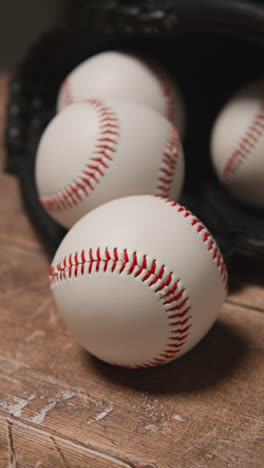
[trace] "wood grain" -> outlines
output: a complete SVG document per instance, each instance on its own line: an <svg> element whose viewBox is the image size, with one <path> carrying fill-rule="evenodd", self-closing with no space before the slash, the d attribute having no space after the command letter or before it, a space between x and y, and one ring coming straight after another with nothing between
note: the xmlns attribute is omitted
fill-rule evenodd
<svg viewBox="0 0 264 468"><path fill-rule="evenodd" d="M57 313L48 285L49 260L34 234L23 208L16 178L1 171L0 176L0 365L0 467L17 468L50 468L54 467L123 468L233 467L258 468L263 467L264 451L263 384L264 370L264 290L261 273L254 267L251 275L248 266L246 275L241 274L241 268L231 273L233 288L220 313L219 318L205 338L189 353L171 364L154 369L129 371L108 365L94 358L80 347ZM3 96L0 85L0 97L3 106Z"/></svg>

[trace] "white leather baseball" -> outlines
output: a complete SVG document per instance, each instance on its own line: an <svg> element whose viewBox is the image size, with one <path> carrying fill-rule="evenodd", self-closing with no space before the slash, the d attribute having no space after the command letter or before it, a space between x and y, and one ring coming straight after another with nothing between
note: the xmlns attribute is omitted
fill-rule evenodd
<svg viewBox="0 0 264 468"><path fill-rule="evenodd" d="M206 334L214 322L226 295L227 285L227 273L222 256L214 240L205 227L194 215L177 203L158 196L144 195L121 198L102 205L83 217L65 236L55 255L50 270L50 284L55 303L65 322L76 338L89 352L108 363L129 367L150 367L166 363L186 353Z"/></svg>
<svg viewBox="0 0 264 468"><path fill-rule="evenodd" d="M60 224L69 228L86 213L100 205L115 198L137 194L158 194L177 200L181 192L184 179L184 163L183 154L177 131L167 119L151 108L143 104L121 99L109 99L105 101L92 99L85 102L74 103L56 116L47 127L40 141L37 153L35 171L37 187L41 203L48 213Z"/></svg>
<svg viewBox="0 0 264 468"><path fill-rule="evenodd" d="M59 91L57 102L57 110L60 111L67 105L73 102L93 97L102 98L117 97L126 98L144 103L152 107L173 122L182 136L184 129L185 113L183 99L177 86L168 75L160 67L149 60L130 54L117 51L107 51L95 55L89 58L76 67L65 79Z"/></svg>
<svg viewBox="0 0 264 468"><path fill-rule="evenodd" d="M225 105L219 114L214 124L211 139L211 152L212 162L218 177L228 190L231 196L246 204L261 208L264 208L264 102L264 80L260 80L240 89L235 95L234 94Z"/></svg>

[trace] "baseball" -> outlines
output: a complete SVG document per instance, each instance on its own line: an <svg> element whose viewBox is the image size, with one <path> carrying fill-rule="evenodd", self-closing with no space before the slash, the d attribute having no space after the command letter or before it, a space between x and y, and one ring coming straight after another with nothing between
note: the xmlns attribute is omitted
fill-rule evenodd
<svg viewBox="0 0 264 468"><path fill-rule="evenodd" d="M158 196L144 195L117 199L100 206L79 220L66 235L56 253L50 268L50 286L58 310L77 341L93 355L111 364L134 368L150 367L164 364L181 356L198 343L214 323L226 295L227 285L227 273L222 256L214 240L204 225L189 211L176 202Z"/></svg>
<svg viewBox="0 0 264 468"><path fill-rule="evenodd" d="M126 98L144 103L150 106L172 121L181 134L183 135L185 115L183 99L177 86L165 72L156 64L147 59L142 58L129 54L116 51L106 51L93 56L83 62L72 71L65 79L59 91L57 102L57 111L61 110L70 103L92 97L103 98L115 97Z"/></svg>
<svg viewBox="0 0 264 468"><path fill-rule="evenodd" d="M49 215L66 228L70 228L76 221L89 211L106 202L119 197L140 194L159 194L177 200L181 192L184 179L184 163L183 154L178 134L173 125L167 119L151 108L142 104L121 99L102 100L90 99L84 102L74 103L56 116L47 127L40 141L36 157L35 178L40 202Z"/></svg>
<svg viewBox="0 0 264 468"><path fill-rule="evenodd" d="M241 89L234 95L230 99L225 105L219 114L214 124L211 137L211 155L214 168L219 179L224 185L232 197L245 204L259 208L264 208L264 94L264 80L259 80Z"/></svg>

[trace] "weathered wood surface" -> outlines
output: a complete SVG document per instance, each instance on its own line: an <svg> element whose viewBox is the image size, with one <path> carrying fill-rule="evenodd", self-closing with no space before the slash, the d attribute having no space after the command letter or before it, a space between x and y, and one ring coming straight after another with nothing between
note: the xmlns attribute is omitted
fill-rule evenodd
<svg viewBox="0 0 264 468"><path fill-rule="evenodd" d="M214 327L196 348L174 363L159 368L139 371L130 371L109 366L92 357L80 347L65 327L54 306L47 282L49 261L24 212L16 178L1 171L0 176L0 393L0 467L19 468L78 468L125 468L232 467L259 468L264 466L264 429L263 406L264 291L262 270L255 265L245 267L245 275L240 267L232 275L232 281L236 286L229 296ZM0 89L1 114L6 93L5 80L2 78ZM3 167L4 151L1 152L1 163Z"/></svg>

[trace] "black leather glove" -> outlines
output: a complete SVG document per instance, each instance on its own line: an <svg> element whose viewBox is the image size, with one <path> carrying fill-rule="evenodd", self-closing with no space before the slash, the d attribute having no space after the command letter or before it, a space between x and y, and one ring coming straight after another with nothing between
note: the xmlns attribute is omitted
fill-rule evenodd
<svg viewBox="0 0 264 468"><path fill-rule="evenodd" d="M187 109L187 122L185 138L183 142L186 160L186 180L181 202L197 215L215 237L226 260L238 255L254 257L264 261L264 213L246 207L231 199L217 181L211 165L209 149L210 134L215 117L222 106L232 93L251 80L264 76L264 6L262 1L236 0L189 0L113 1L102 0L98 1L84 1L74 17L74 23L48 32L33 45L15 72L11 83L6 134L7 159L6 170L17 174L21 183L21 191L27 212L36 230L50 253L54 253L66 232L45 213L39 203L34 178L34 165L37 146L43 130L55 113L56 96L63 78L81 61L103 50L123 48L152 57L175 78L183 94Z"/></svg>

